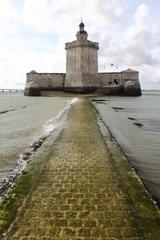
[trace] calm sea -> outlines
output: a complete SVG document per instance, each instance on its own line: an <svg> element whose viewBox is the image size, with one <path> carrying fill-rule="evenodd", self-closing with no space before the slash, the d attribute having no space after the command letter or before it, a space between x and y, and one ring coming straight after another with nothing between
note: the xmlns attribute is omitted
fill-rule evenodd
<svg viewBox="0 0 160 240"><path fill-rule="evenodd" d="M93 102L98 110L103 120L110 130L122 148L125 153L128 157L131 163L135 168L138 174L144 183L146 187L156 201L160 204L160 91L144 91L142 97L108 97L94 98Z"/></svg>
<svg viewBox="0 0 160 240"><path fill-rule="evenodd" d="M13 180L14 176L20 172L26 164L28 159L34 151L53 130L59 125L62 120L63 115L73 102L74 98L56 97L51 98L46 97L42 98L36 97L25 97L20 94L14 94L0 93L0 195L3 195L10 182Z"/></svg>

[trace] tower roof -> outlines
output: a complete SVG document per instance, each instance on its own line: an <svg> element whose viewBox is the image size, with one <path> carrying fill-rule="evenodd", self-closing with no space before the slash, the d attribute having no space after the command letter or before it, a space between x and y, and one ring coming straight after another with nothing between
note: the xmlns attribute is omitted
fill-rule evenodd
<svg viewBox="0 0 160 240"><path fill-rule="evenodd" d="M79 30L76 35L77 37L77 39L82 40L82 39L85 40L86 39L87 40L88 35L86 31L84 29L85 26L83 22L82 23L82 19L81 22L79 25Z"/></svg>
<svg viewBox="0 0 160 240"><path fill-rule="evenodd" d="M32 74L34 74L38 73L34 70L33 70L28 73Z"/></svg>
<svg viewBox="0 0 160 240"><path fill-rule="evenodd" d="M83 22L81 22L79 26L80 28L84 28L85 26Z"/></svg>
<svg viewBox="0 0 160 240"><path fill-rule="evenodd" d="M126 73L137 72L139 72L130 68L127 69L122 71L122 72Z"/></svg>

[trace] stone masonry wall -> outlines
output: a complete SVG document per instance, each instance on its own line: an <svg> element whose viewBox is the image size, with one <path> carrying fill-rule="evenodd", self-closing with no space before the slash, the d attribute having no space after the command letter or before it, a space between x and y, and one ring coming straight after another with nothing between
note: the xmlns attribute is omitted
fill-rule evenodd
<svg viewBox="0 0 160 240"><path fill-rule="evenodd" d="M89 88L95 88L99 87L98 74L98 45L89 41L85 40L81 41L78 40L71 43L67 43L65 49L66 47L66 75L65 86L65 90L69 89L69 91L73 88L77 88L81 91L80 89Z"/></svg>
<svg viewBox="0 0 160 240"><path fill-rule="evenodd" d="M136 96L140 96L141 94L141 89L139 81L139 72L129 69L126 70L121 72L103 73L99 73L99 77L100 87L99 92L100 92L107 95L117 95Z"/></svg>
<svg viewBox="0 0 160 240"><path fill-rule="evenodd" d="M128 70L120 72L104 73L93 74L89 73L77 73L75 78L75 73L70 72L69 77L70 83L72 87L73 92L78 92L82 90L76 88L79 87L84 88L83 92L87 92L89 87L93 87L92 91L95 91L94 87L96 86L95 84L97 81L99 85L97 91L103 94L108 95L120 95L137 96L141 96L141 89L139 81L139 73L135 71ZM67 79L65 73L37 73L33 71L27 74L27 81L25 89L25 96L39 96L41 95L40 91L45 90L51 91L56 90L66 91L66 86L69 87L66 83ZM83 85L82 79L86 80L85 81L85 85ZM77 81L81 82L81 86Z"/></svg>
<svg viewBox="0 0 160 240"><path fill-rule="evenodd" d="M37 87L41 89L50 89L59 88L63 88L66 74L62 73L28 73L27 76L27 86L30 87Z"/></svg>
<svg viewBox="0 0 160 240"><path fill-rule="evenodd" d="M111 73L99 73L98 75L100 83L100 87L108 87L122 85L124 82L122 74L118 72L115 72Z"/></svg>
<svg viewBox="0 0 160 240"><path fill-rule="evenodd" d="M141 94L141 88L139 80L139 72L135 71L131 71L129 68L128 70L122 71L122 75L124 80L124 94L128 96L141 96L142 92Z"/></svg>
<svg viewBox="0 0 160 240"><path fill-rule="evenodd" d="M40 96L42 90L63 90L65 78L66 74L62 73L37 73L33 71L29 73L27 73L27 80L24 93L25 96Z"/></svg>

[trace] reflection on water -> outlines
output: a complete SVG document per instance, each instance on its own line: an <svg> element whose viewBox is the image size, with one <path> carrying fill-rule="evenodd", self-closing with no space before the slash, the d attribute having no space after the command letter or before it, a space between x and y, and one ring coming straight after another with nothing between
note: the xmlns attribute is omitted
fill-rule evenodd
<svg viewBox="0 0 160 240"><path fill-rule="evenodd" d="M96 107L100 113L104 121L114 135L132 164L154 198L160 203L160 103L160 91L145 91L143 97L108 97L93 99L96 100L108 100L106 101L93 101Z"/></svg>

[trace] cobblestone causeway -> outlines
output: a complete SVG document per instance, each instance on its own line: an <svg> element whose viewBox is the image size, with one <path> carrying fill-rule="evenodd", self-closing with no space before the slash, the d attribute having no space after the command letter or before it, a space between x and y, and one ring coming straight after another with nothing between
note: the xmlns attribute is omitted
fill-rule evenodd
<svg viewBox="0 0 160 240"><path fill-rule="evenodd" d="M96 115L93 108L87 99L83 98L73 106L68 115L68 119L63 131L53 146L53 152L50 158L47 160L39 179L21 212L19 217L8 236L7 239L12 240L47 240L51 239L56 240L144 240L143 231L138 217L131 202L130 198L124 188L106 145L103 140L97 122Z"/></svg>

